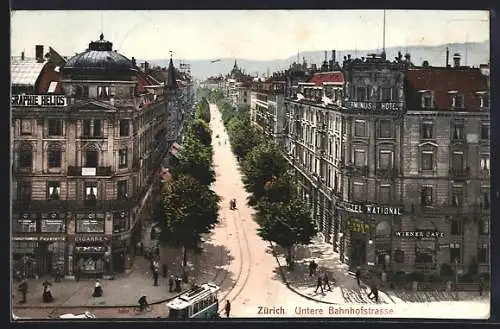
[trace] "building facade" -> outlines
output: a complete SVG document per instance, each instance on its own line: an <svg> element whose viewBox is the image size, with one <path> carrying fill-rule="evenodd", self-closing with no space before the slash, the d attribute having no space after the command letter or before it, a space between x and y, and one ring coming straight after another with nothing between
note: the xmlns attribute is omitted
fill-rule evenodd
<svg viewBox="0 0 500 329"><path fill-rule="evenodd" d="M98 276L125 271L131 264L133 248L141 235L141 222L149 216L151 209L151 181L166 152L166 130L164 88L160 83L141 71L133 61L112 50L112 43L105 40L101 33L100 39L90 43L87 50L69 59L59 70L61 75L55 92L39 90L36 96L31 89L14 89L16 77L13 71L13 93L12 99L13 171L13 243L14 265L33 275L49 274L57 268L69 277L89 275ZM40 81L46 79L42 72L33 80Z"/></svg>

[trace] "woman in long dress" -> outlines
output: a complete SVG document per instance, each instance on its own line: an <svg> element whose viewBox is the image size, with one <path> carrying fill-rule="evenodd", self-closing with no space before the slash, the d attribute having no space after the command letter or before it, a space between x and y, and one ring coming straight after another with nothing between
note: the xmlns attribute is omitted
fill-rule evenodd
<svg viewBox="0 0 500 329"><path fill-rule="evenodd" d="M103 292L99 279L97 279L95 285L94 291L92 295L94 297L101 297L103 293Z"/></svg>
<svg viewBox="0 0 500 329"><path fill-rule="evenodd" d="M51 293L51 288L52 284L46 280L43 283L44 290L43 291L43 302L45 303L49 303L53 301L53 297Z"/></svg>

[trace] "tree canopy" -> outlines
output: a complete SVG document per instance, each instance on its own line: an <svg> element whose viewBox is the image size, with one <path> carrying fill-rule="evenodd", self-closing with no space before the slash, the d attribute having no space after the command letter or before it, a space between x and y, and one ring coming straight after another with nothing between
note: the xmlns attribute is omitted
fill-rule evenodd
<svg viewBox="0 0 500 329"><path fill-rule="evenodd" d="M250 119L246 114L242 114L235 117L230 120L227 126L231 142L232 148L235 154L241 159L245 158L248 153L255 147L263 142L262 134L251 124Z"/></svg>
<svg viewBox="0 0 500 329"><path fill-rule="evenodd" d="M211 147L212 137L211 138L212 132L209 126L204 120L200 119L195 119L190 125L188 129L188 133L200 141L203 145L207 147Z"/></svg>
<svg viewBox="0 0 500 329"><path fill-rule="evenodd" d="M294 183L294 178L290 173L286 173L278 177L274 177L269 181L264 184L264 193L261 199L268 202L288 202L292 200L296 195L296 187Z"/></svg>
<svg viewBox="0 0 500 329"><path fill-rule="evenodd" d="M211 118L210 115L210 111L209 104L206 98L201 98L197 105L196 113L195 116L197 119L201 119L206 122L209 123Z"/></svg>
<svg viewBox="0 0 500 329"><path fill-rule="evenodd" d="M212 168L212 148L208 147L201 143L201 141L193 136L188 134L183 142L178 159L172 167L172 173L175 179L181 175L188 175L194 178L204 185L209 185L215 181L215 173Z"/></svg>

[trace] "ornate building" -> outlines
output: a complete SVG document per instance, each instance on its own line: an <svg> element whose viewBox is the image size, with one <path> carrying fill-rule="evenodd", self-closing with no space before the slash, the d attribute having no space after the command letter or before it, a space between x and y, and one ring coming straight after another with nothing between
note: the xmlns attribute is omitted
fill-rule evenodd
<svg viewBox="0 0 500 329"><path fill-rule="evenodd" d="M135 63L112 49L112 44L101 34L100 39L90 43L87 50L71 58L57 71L61 73L56 89L57 96L39 88L33 96L33 88L12 96L13 173L13 229L14 257L19 254L25 256L19 266L31 268L33 274L43 275L59 267L67 276L82 275L102 275L123 271L130 266L133 247L140 237L141 222L149 216L151 209L151 182L166 152L166 129L164 93L163 85L140 70ZM32 81L45 81L43 72L38 74ZM17 78L13 69L13 87Z"/></svg>

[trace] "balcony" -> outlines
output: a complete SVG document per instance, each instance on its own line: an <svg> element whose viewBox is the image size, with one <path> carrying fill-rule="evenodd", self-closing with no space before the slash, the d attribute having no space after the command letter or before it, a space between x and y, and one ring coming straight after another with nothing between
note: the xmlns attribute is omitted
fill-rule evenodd
<svg viewBox="0 0 500 329"><path fill-rule="evenodd" d="M142 194L138 193L136 196L118 200L44 200L13 200L13 211L53 211L56 209L59 211L69 211L73 212L77 210L108 211L120 209L128 209L136 205L137 200Z"/></svg>
<svg viewBox="0 0 500 329"><path fill-rule="evenodd" d="M393 178L399 176L399 173L397 169L395 168L380 168L376 169L376 174L378 177L385 178Z"/></svg>
<svg viewBox="0 0 500 329"><path fill-rule="evenodd" d="M113 174L112 171L112 167L110 166L87 167L74 166L68 166L67 175L68 176L76 176L74 177L83 176L110 176Z"/></svg>
<svg viewBox="0 0 500 329"><path fill-rule="evenodd" d="M470 179L470 168L468 167L464 169L457 169L453 168L449 170L449 177L455 180L466 180Z"/></svg>
<svg viewBox="0 0 500 329"><path fill-rule="evenodd" d="M354 176L367 176L368 174L368 166L358 166L351 164L344 166L344 168L346 171L347 175Z"/></svg>

